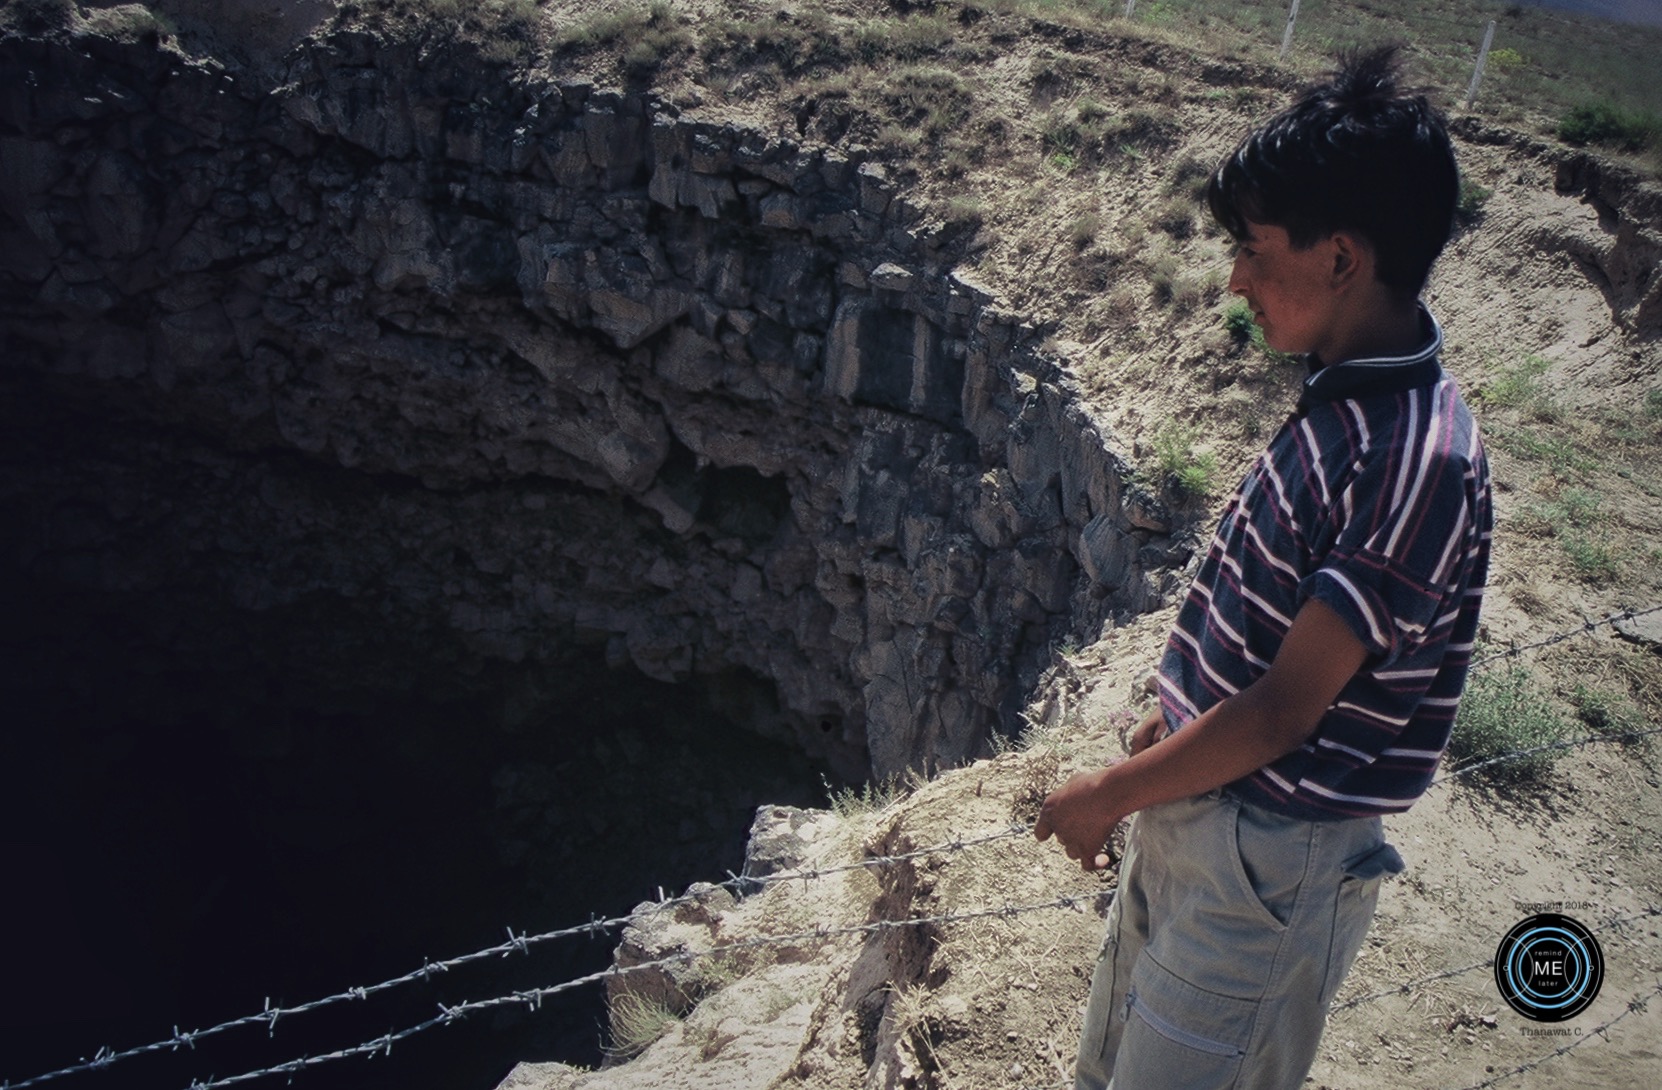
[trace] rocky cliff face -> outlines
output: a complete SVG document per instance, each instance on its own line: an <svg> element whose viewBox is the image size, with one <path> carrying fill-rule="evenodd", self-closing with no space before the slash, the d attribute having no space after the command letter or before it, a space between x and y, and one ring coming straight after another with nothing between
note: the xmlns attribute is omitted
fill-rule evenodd
<svg viewBox="0 0 1662 1090"><path fill-rule="evenodd" d="M318 693L492 683L510 719L540 707L539 673L574 645L604 646L607 661L669 682L704 676L737 717L855 774L959 763L1014 722L1055 641L1089 639L1112 612L1144 610L1172 589L1185 554L1031 329L954 270L950 236L926 231L880 167L702 119L646 93L611 93L508 72L456 44L337 32L294 53L283 85L266 86L143 40L0 41L0 247L6 447L0 501L17 592L60 621L59 644L34 667L63 672L63 647L107 646L111 654L273 662ZM120 601L121 631L100 620Z"/></svg>

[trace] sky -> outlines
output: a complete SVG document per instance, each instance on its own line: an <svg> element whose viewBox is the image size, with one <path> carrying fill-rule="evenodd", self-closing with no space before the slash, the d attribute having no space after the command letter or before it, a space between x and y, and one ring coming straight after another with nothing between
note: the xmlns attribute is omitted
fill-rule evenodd
<svg viewBox="0 0 1662 1090"><path fill-rule="evenodd" d="M1662 26L1662 0L1523 0L1532 6L1545 7L1593 15L1621 22L1658 26Z"/></svg>

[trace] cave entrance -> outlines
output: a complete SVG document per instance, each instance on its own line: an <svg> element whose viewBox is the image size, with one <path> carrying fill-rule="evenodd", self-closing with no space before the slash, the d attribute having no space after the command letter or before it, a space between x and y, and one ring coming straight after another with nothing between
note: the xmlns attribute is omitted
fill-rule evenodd
<svg viewBox="0 0 1662 1090"><path fill-rule="evenodd" d="M537 666L536 688L549 699L507 729L499 697L429 700L363 693L324 709L271 699L272 678L138 659L78 663L72 677L6 676L0 781L13 936L0 1021L20 1029L6 1049L5 1074L25 1077L74 1062L106 1044L117 1051L261 1010L315 999L504 941L507 927L532 934L626 913L635 903L740 869L746 832L757 804L821 802L821 771L799 752L732 722L734 678L665 685L629 669L608 669L598 648ZM557 983L606 967L618 933L562 940L444 973L373 999L283 1019L269 1038L263 1025L234 1030L185 1052L122 1061L124 1086L171 1088L354 1045L433 1017L437 1006ZM517 1005L408 1038L371 1069L352 1058L295 1076L302 1087L397 1085L449 1090L493 1087L519 1059L599 1063L605 1022L601 987L588 984L533 1011ZM122 715L123 689L214 691L177 714ZM14 607L0 649L13 661L74 660L75 655L10 655L39 634ZM98 700L76 688L93 682Z"/></svg>

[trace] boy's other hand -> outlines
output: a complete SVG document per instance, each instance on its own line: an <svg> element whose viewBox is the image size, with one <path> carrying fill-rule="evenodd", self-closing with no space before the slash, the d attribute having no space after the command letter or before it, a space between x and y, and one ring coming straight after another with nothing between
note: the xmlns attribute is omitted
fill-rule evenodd
<svg viewBox="0 0 1662 1090"><path fill-rule="evenodd" d="M1131 736L1128 748L1131 755L1140 753L1151 745L1165 737L1169 732L1166 726L1163 713L1157 706L1138 726Z"/></svg>
<svg viewBox="0 0 1662 1090"><path fill-rule="evenodd" d="M1077 773L1044 800L1034 830L1036 838L1042 842L1054 835L1070 859L1076 860L1086 872L1105 870L1113 861L1106 850L1109 836L1125 815L1107 795L1104 770Z"/></svg>

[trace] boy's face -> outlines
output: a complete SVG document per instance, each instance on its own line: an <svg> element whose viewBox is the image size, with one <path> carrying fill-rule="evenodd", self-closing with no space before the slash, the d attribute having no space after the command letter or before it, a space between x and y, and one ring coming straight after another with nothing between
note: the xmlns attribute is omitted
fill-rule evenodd
<svg viewBox="0 0 1662 1090"><path fill-rule="evenodd" d="M1239 241L1228 288L1248 303L1269 347L1288 354L1314 352L1333 362L1321 351L1339 336L1339 294L1334 290L1333 275L1335 260L1331 239L1323 239L1303 251L1292 247L1285 228L1247 221L1248 235Z"/></svg>

